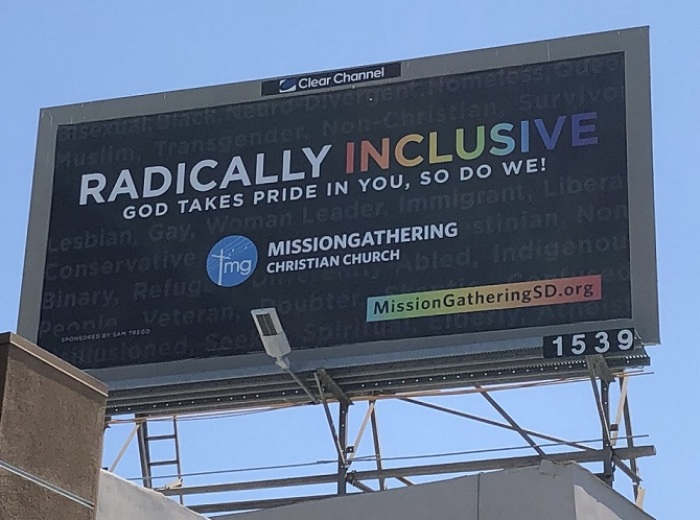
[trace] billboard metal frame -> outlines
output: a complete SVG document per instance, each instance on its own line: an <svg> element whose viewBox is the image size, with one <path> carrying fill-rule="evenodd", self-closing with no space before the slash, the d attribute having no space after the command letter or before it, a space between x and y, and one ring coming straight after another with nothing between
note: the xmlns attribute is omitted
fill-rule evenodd
<svg viewBox="0 0 700 520"><path fill-rule="evenodd" d="M642 509L646 491L639 473L639 458L655 455L655 446L641 443L646 436L633 431L628 391L630 379L645 372L612 370L602 356L589 356L585 362L588 375L581 377L567 376L549 381L483 386L473 383L472 388L446 392L422 391L351 399L334 379L322 371L316 373L314 390L323 409L337 457L337 472L311 473L262 479L228 479L228 470L219 468L223 481L196 483L199 474L186 475L180 468L180 459L188 457L177 450L177 420L205 419L207 415L136 415L132 430L113 465L114 470L137 433L144 486L156 489L167 496L178 497L183 504L203 514L262 509L360 492L384 491L396 480L401 485L414 485L414 477L453 475L536 466L545 461L574 462L585 465L607 485L620 490L620 473L629 479L635 504ZM395 457L384 458L377 420L378 409L386 399L397 401L493 428L510 431L525 444L504 449L533 450L522 455L487 458L489 450L464 451L455 462L439 462L440 453L420 454L419 459L437 457L437 462L397 467ZM552 385L579 383L585 386L587 380L591 383L593 402L599 419L600 437L585 433L575 441L527 427L527 418L511 407L504 407L500 396L507 391L548 388L548 396L553 399L558 393ZM173 423L176 460L154 460L149 449L150 443L172 437L163 435L149 436L146 429L148 422ZM485 399L499 417L491 418L441 404L441 400L454 395ZM260 500L240 493L299 487L304 489L277 499L268 492ZM365 414L353 440L349 425L349 415L352 409ZM372 455L357 457L360 442L371 433L373 444ZM278 460L279 469L289 469L284 460ZM367 401L367 410L357 409L362 401ZM288 442L293 446L297 439L290 438ZM619 391L613 391L617 379ZM172 472L176 463L177 473Z"/></svg>
<svg viewBox="0 0 700 520"><path fill-rule="evenodd" d="M627 151L629 179L629 222L632 318L555 326L559 334L576 333L600 328L635 327L644 345L659 343L653 196L648 28L644 27L404 61L401 65L401 81L569 59L615 52L625 52ZM311 386L317 369L326 368L337 379L343 379L343 388L352 396L386 392L399 386L415 390L463 385L465 381L495 382L546 379L555 374L584 375L588 372L583 359L542 360L543 335L551 333L551 327L534 327L469 334L468 340L445 336L385 341L300 351L291 352L292 374ZM110 405L112 413L128 413L163 407L199 409L306 401L308 397L294 378L280 377L280 371L264 353L90 370L93 375L110 384ZM210 107L261 100L261 80L241 83L50 108L41 112L18 332L36 343L38 333L53 182L55 148L58 125ZM643 348L609 357L610 367L646 366L650 361ZM392 83L391 79L377 79L376 84Z"/></svg>

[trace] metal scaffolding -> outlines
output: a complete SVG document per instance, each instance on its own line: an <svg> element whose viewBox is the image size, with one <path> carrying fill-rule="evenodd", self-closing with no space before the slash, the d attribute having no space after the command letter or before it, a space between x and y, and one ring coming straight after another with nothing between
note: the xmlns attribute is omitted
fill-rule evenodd
<svg viewBox="0 0 700 520"><path fill-rule="evenodd" d="M611 487L618 471L629 478L637 505L643 506L644 491L637 460L655 454L654 445L636 445L632 427L628 393L629 378L643 372L611 368L606 359L599 355L585 357L585 374L581 371L558 378L495 384L476 383L457 389L425 390L421 392L378 392L369 395L352 397L330 373L322 369L301 377L306 388L301 393L307 396L309 405L316 403L322 408L337 458L335 472L234 482L224 482L186 486L187 474L183 474L180 459L177 418L186 416L140 413L133 419L134 427L111 469L115 468L130 442L136 437L138 441L143 484L186 503L196 497L197 504L188 506L193 510L206 515L224 515L216 518L226 519L233 512L265 508L353 493L377 492L387 489L389 481L412 486L416 477L460 474L534 466L545 460L558 462L571 461L583 464L595 463L603 469L596 475ZM523 439L532 455L483 459L465 453L463 461L394 467L388 467L382 453L378 423L377 402L394 400L491 427L513 432ZM495 396L498 392L579 382L590 381L595 410L600 422L601 437L584 441L567 439L528 428L515 419L515 412L506 410ZM434 403L440 396L477 394L501 417L500 421ZM300 488L299 495L249 500L214 500L202 503L203 499L217 494L270 489ZM371 433L374 469L364 470L355 469L358 448L369 429ZM349 444L348 417L353 406L363 402L368 404L353 442ZM151 447L154 442L172 443L175 450L174 459L154 460ZM169 481L166 485L155 486L153 468L166 465L176 468L175 472L160 477ZM148 423L167 420L173 425L168 434L149 435ZM610 388L616 379L619 384L619 395L615 417L611 418ZM335 493L310 493L314 486L335 484ZM529 411L518 410L521 417Z"/></svg>

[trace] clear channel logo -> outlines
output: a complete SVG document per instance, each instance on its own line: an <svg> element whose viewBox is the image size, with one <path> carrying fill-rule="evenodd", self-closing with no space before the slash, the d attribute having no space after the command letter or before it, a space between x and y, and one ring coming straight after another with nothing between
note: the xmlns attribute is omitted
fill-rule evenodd
<svg viewBox="0 0 700 520"><path fill-rule="evenodd" d="M279 85L279 93L295 92L297 89L297 78L289 78L280 80Z"/></svg>
<svg viewBox="0 0 700 520"><path fill-rule="evenodd" d="M258 253L255 244L245 236L237 235L231 235L220 239L211 249L207 258L207 273L212 282L222 287L233 287L243 283L254 273L258 259Z"/></svg>
<svg viewBox="0 0 700 520"><path fill-rule="evenodd" d="M401 61L374 65L292 76L280 79L265 80L261 84L261 95L265 96L307 91L332 87L345 86L391 78L397 78L401 76Z"/></svg>

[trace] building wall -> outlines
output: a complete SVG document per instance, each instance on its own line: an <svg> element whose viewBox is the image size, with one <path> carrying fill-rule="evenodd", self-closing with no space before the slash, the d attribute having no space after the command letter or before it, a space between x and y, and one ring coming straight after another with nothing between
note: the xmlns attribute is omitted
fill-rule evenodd
<svg viewBox="0 0 700 520"><path fill-rule="evenodd" d="M183 507L174 501L156 492L136 485L103 470L100 477L96 520L203 520L203 517Z"/></svg>
<svg viewBox="0 0 700 520"><path fill-rule="evenodd" d="M100 468L107 387L98 381L20 337L10 333L0 334L0 520L91 520L94 516L94 505L97 499L98 473Z"/></svg>
<svg viewBox="0 0 700 520"><path fill-rule="evenodd" d="M539 467L498 471L408 487L378 493L358 494L292 505L263 511L220 517L216 520L327 520L359 520L370 519L393 520L653 520L652 518L606 485L588 471L573 463L556 464L545 460Z"/></svg>

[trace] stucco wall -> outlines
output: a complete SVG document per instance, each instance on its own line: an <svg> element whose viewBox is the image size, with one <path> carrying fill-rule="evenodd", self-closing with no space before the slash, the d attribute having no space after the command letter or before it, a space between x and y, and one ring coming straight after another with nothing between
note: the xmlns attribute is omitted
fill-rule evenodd
<svg viewBox="0 0 700 520"><path fill-rule="evenodd" d="M275 509L222 517L217 519L256 520L347 520L370 519L393 520L652 520L654 519L604 484L590 472L573 463L556 464L545 460L540 466L522 469L498 471L402 488L379 493L359 494L292 505Z"/></svg>
<svg viewBox="0 0 700 520"><path fill-rule="evenodd" d="M154 491L136 485L107 472L103 471L100 476L96 520L202 520L203 517L181 506L172 500Z"/></svg>

